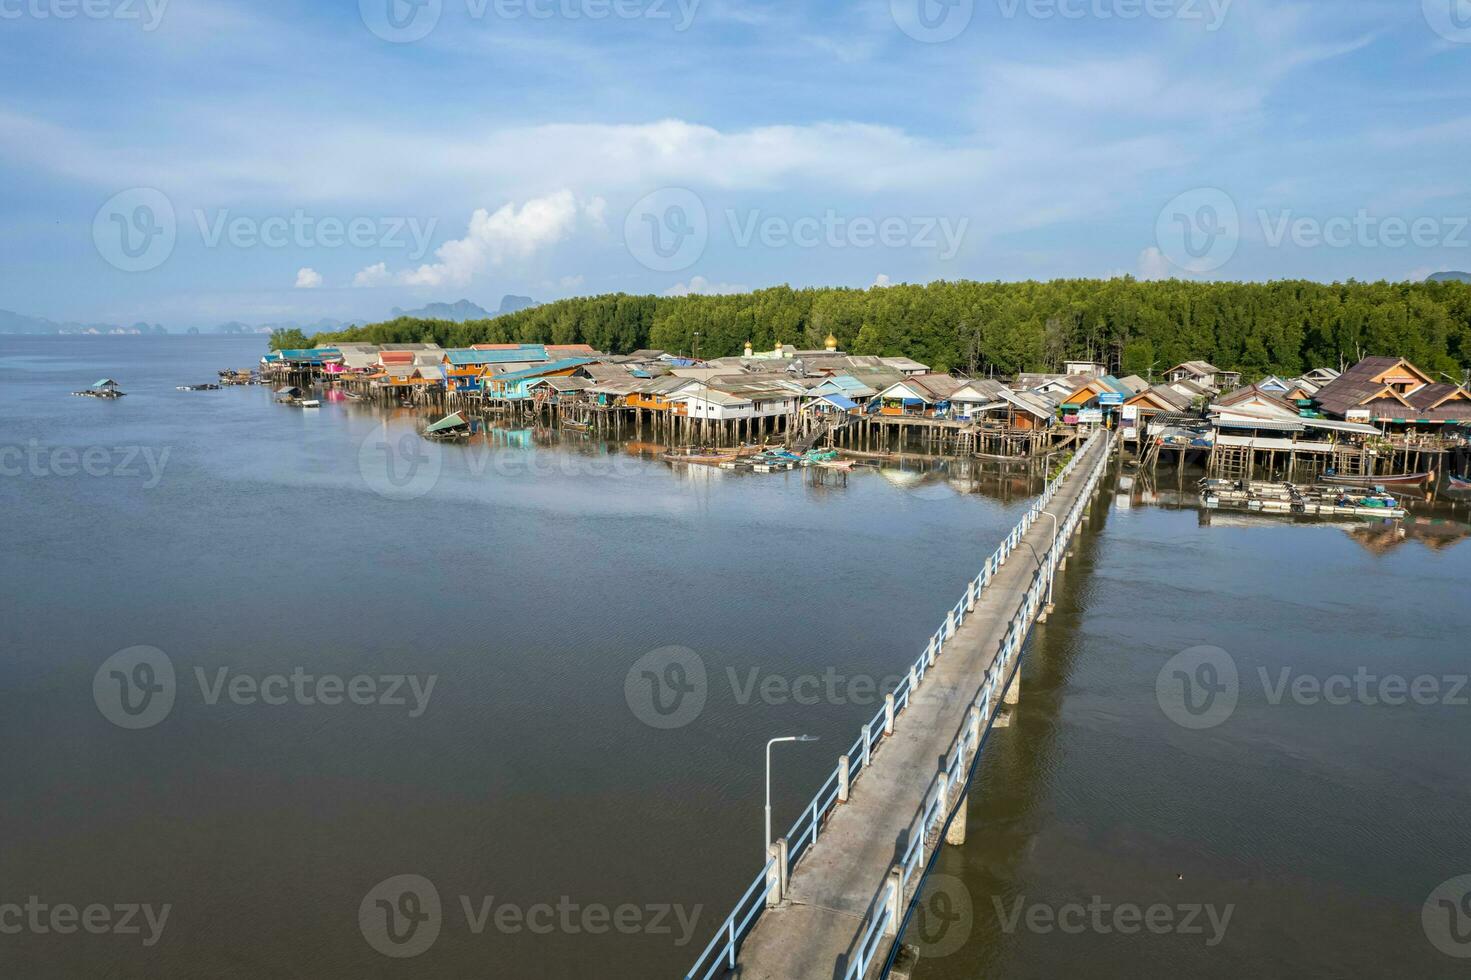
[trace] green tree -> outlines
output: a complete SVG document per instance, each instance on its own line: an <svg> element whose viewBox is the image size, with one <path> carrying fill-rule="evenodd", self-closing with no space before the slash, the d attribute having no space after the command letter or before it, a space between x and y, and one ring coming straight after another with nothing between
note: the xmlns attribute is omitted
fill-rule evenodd
<svg viewBox="0 0 1471 980"><path fill-rule="evenodd" d="M299 328L276 328L269 334L269 349L274 351L285 349L306 349L312 346L311 342Z"/></svg>

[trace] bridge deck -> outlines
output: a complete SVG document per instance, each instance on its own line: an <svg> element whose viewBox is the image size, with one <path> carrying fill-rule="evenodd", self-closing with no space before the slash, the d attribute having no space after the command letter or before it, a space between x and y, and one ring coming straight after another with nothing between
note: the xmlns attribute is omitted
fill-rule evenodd
<svg viewBox="0 0 1471 980"><path fill-rule="evenodd" d="M741 948L737 967L742 980L830 980L843 975L879 889L909 843L908 835L947 752L965 722L969 706L999 652L1009 624L1020 608L1021 599L1052 541L1052 522L1046 518L1035 523L986 589L926 677L907 710L897 720L894 734L881 742L866 773L854 785L848 803L838 806L822 829L818 844L807 851L790 876L789 900L763 914ZM1053 499L1050 511L1064 516L1082 493L1098 456L1109 453L1107 440L1095 442Z"/></svg>

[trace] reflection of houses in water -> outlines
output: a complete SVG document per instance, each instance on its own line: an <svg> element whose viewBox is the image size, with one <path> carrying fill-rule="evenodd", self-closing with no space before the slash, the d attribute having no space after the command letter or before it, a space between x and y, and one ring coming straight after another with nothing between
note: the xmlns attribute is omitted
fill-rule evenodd
<svg viewBox="0 0 1471 980"><path fill-rule="evenodd" d="M1433 551L1445 550L1471 536L1471 525L1445 519L1418 517L1410 515L1402 521L1363 525L1350 528L1348 534L1366 549L1376 554L1384 554L1412 540Z"/></svg>

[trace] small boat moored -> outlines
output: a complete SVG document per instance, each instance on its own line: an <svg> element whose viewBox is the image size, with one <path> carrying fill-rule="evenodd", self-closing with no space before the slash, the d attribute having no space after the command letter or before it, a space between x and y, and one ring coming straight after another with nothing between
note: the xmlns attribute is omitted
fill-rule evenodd
<svg viewBox="0 0 1471 980"><path fill-rule="evenodd" d="M448 440L466 438L470 435L470 423L461 412L454 412L427 426L423 434L427 438L437 440Z"/></svg>

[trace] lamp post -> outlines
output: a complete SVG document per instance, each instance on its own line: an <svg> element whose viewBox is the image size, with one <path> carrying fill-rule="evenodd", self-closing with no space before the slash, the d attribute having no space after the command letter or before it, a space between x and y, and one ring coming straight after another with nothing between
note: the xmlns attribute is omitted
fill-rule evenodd
<svg viewBox="0 0 1471 980"><path fill-rule="evenodd" d="M771 842L771 746L780 742L814 742L818 740L817 736L807 735L775 737L768 741L766 747L765 790L765 826L764 846L762 858L763 862L768 859Z"/></svg>
<svg viewBox="0 0 1471 980"><path fill-rule="evenodd" d="M1058 545L1058 520L1055 514L1046 510L1040 512L1052 519L1053 531L1051 549L1049 553L1049 572L1047 604L1049 611L1053 605L1053 584L1055 577L1056 550Z"/></svg>

